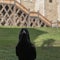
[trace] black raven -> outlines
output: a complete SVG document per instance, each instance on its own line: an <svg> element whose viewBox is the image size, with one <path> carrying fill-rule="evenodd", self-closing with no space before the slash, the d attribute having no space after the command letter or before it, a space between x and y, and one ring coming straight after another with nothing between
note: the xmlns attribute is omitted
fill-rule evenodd
<svg viewBox="0 0 60 60"><path fill-rule="evenodd" d="M16 47L16 55L17 55L19 60L35 60L36 58L36 49L34 45L30 42L29 32L28 32L27 28L22 28L19 34L19 41Z"/></svg>

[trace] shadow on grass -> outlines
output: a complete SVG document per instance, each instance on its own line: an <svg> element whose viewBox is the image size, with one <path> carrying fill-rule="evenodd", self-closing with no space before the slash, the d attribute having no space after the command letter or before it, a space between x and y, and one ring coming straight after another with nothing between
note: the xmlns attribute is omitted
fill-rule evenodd
<svg viewBox="0 0 60 60"><path fill-rule="evenodd" d="M53 46L53 45L55 41L54 39L47 39L49 40L45 40L41 46L42 47L37 47L37 59L35 60L60 60L60 47L56 46Z"/></svg>
<svg viewBox="0 0 60 60"><path fill-rule="evenodd" d="M12 46L14 42L16 45L18 41L19 34L22 28L0 28L0 38L1 40L0 41L4 41L3 45L4 44L7 42L5 41L9 42L9 43L7 44L11 43L11 47ZM30 38L30 39L33 43L33 39L34 40L40 35L48 33L46 31L42 31L38 29L34 28L27 28L29 32ZM12 41L13 43L10 42L8 41ZM13 40L14 40L15 41L13 41Z"/></svg>
<svg viewBox="0 0 60 60"><path fill-rule="evenodd" d="M48 32L40 30L33 28L28 28L29 33L31 41L35 40L39 35L46 34Z"/></svg>
<svg viewBox="0 0 60 60"><path fill-rule="evenodd" d="M52 47L54 42L56 41L53 39L47 39L49 40L44 40L42 45L41 46L42 48L46 47L49 48L47 47Z"/></svg>

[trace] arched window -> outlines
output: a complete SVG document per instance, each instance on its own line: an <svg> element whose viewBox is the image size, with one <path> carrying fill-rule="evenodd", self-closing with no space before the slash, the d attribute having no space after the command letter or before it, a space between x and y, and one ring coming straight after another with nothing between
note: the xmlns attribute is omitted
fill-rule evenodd
<svg viewBox="0 0 60 60"><path fill-rule="evenodd" d="M52 0L49 0L50 3L52 3Z"/></svg>

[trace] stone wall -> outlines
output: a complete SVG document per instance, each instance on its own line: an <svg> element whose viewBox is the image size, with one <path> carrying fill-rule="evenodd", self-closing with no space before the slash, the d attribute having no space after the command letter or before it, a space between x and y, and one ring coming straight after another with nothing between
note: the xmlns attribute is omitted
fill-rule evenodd
<svg viewBox="0 0 60 60"><path fill-rule="evenodd" d="M38 9L40 13L48 19L48 20L53 21L59 20L60 22L60 0L31 0L33 1L29 0L20 0L23 5L29 9L29 7L31 11L36 11L37 13ZM50 2L51 1L53 2Z"/></svg>
<svg viewBox="0 0 60 60"><path fill-rule="evenodd" d="M21 0L21 4L22 4L28 9L30 9L30 11L35 11L34 7L35 9L35 0Z"/></svg>
<svg viewBox="0 0 60 60"><path fill-rule="evenodd" d="M57 0L58 7L57 5L58 11L58 19L56 20L60 21L60 0Z"/></svg>
<svg viewBox="0 0 60 60"><path fill-rule="evenodd" d="M38 11L43 15L45 14L44 10L45 12L44 7L44 0L36 0L35 5L35 11L36 11L40 10Z"/></svg>
<svg viewBox="0 0 60 60"><path fill-rule="evenodd" d="M52 1L48 0L45 0L45 14L46 18L50 20L51 21L56 21L58 17L56 16L58 16L57 11L57 0L50 0Z"/></svg>

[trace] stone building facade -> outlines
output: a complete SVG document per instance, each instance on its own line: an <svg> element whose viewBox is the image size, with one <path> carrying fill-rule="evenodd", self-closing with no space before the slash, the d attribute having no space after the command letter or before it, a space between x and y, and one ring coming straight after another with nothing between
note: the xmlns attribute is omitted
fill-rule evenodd
<svg viewBox="0 0 60 60"><path fill-rule="evenodd" d="M20 0L21 3L26 7L28 7L26 8L31 10L29 11L34 11L35 9L34 10L35 6L35 0Z"/></svg>
<svg viewBox="0 0 60 60"><path fill-rule="evenodd" d="M57 0L45 0L45 17L51 21L53 20L57 20L58 16L57 13Z"/></svg>
<svg viewBox="0 0 60 60"><path fill-rule="evenodd" d="M60 0L20 0L20 4L21 3L27 8L31 10L29 11L33 11L37 12L38 11L50 21L55 21L59 20L60 22Z"/></svg>

